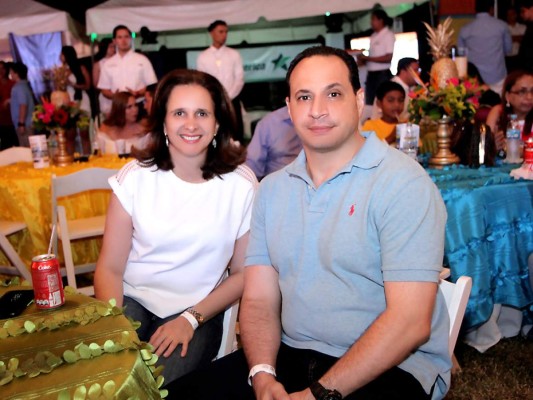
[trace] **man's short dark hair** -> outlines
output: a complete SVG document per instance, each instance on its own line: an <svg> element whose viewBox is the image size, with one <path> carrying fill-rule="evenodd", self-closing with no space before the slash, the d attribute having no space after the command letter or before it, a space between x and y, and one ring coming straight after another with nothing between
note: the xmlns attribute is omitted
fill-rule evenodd
<svg viewBox="0 0 533 400"><path fill-rule="evenodd" d="M413 63L417 63L418 61L417 59L410 57L406 57L401 59L398 61L397 69L397 73L401 72L399 71L407 70Z"/></svg>
<svg viewBox="0 0 533 400"><path fill-rule="evenodd" d="M361 87L359 79L359 74L357 65L353 57L349 55L346 51L328 46L313 46L304 50L293 59L286 74L286 81L290 96L290 80L292 73L295 68L302 60L315 56L334 56L339 58L343 61L347 68L349 73L349 79L355 94Z"/></svg>
<svg viewBox="0 0 533 400"><path fill-rule="evenodd" d="M211 23L208 27L208 32L210 32L214 30L217 26L222 25L227 27L227 23L225 21L221 20L215 20L215 21Z"/></svg>
<svg viewBox="0 0 533 400"><path fill-rule="evenodd" d="M21 80L23 80L27 79L27 75L28 69L26 65L20 62L16 62L9 64L9 68L11 71L16 73Z"/></svg>
<svg viewBox="0 0 533 400"><path fill-rule="evenodd" d="M132 35L132 33L131 31L127 26L123 25L117 25L113 30L113 38L115 38L118 31L121 30L127 30L131 38Z"/></svg>
<svg viewBox="0 0 533 400"><path fill-rule="evenodd" d="M491 7L494 7L494 1L492 0L476 0L476 4L475 7L476 13L487 12L487 13L490 11Z"/></svg>
<svg viewBox="0 0 533 400"><path fill-rule="evenodd" d="M395 91L402 93L405 97L406 93L405 90L401 85L396 82L389 80L390 81L385 81L380 84L376 90L376 98L381 101L382 101L385 96L389 93Z"/></svg>

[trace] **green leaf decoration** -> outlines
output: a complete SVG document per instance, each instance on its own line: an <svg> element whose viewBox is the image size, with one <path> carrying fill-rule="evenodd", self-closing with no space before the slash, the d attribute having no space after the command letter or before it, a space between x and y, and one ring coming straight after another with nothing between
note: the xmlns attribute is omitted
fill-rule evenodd
<svg viewBox="0 0 533 400"><path fill-rule="evenodd" d="M76 388L74 395L74 400L85 400L87 396L87 388L84 386L80 386Z"/></svg>
<svg viewBox="0 0 533 400"><path fill-rule="evenodd" d="M15 371L19 366L19 359L17 358L11 358L8 362L7 369L10 371ZM2 361L2 365L4 366L5 369L5 365ZM1 369L0 367L0 372L2 372Z"/></svg>
<svg viewBox="0 0 533 400"><path fill-rule="evenodd" d="M164 368L164 366L162 365L160 365L153 369L152 373L155 379L161 375Z"/></svg>
<svg viewBox="0 0 533 400"><path fill-rule="evenodd" d="M110 380L106 382L103 387L103 393L106 399L112 399L115 393L116 389L116 385L114 381Z"/></svg>
<svg viewBox="0 0 533 400"><path fill-rule="evenodd" d="M89 348L93 357L97 357L101 355L103 352L103 351L100 346L96 343L91 343L89 346Z"/></svg>
<svg viewBox="0 0 533 400"><path fill-rule="evenodd" d="M27 375L27 373L21 369L20 368L14 371L14 376L17 378Z"/></svg>
<svg viewBox="0 0 533 400"><path fill-rule="evenodd" d="M38 376L41 372L39 368L34 364L32 364L28 370L28 377L31 378Z"/></svg>
<svg viewBox="0 0 533 400"><path fill-rule="evenodd" d="M110 353L114 352L112 350L114 346L114 342L111 340L106 340L103 347L105 352Z"/></svg>
<svg viewBox="0 0 533 400"><path fill-rule="evenodd" d="M0 374L4 373L7 369L7 368L4 362L2 361L0 361Z"/></svg>
<svg viewBox="0 0 533 400"><path fill-rule="evenodd" d="M156 364L159 358L156 354L153 354L151 359L147 361L145 361L146 365L150 365L148 366L154 365Z"/></svg>
<svg viewBox="0 0 533 400"><path fill-rule="evenodd" d="M70 286L66 286L65 285L64 290L65 295L72 295L77 294L77 293L76 289L75 289Z"/></svg>
<svg viewBox="0 0 533 400"><path fill-rule="evenodd" d="M96 383L93 383L89 389L88 394L88 398L91 400L98 400L102 392L102 388L100 384Z"/></svg>
<svg viewBox="0 0 533 400"><path fill-rule="evenodd" d="M33 322L28 320L24 322L24 327L26 331L26 332L31 333L35 331L36 330L36 326L35 325Z"/></svg>
<svg viewBox="0 0 533 400"><path fill-rule="evenodd" d="M163 399L167 397L169 393L167 389L164 389L159 391L161 398Z"/></svg>
<svg viewBox="0 0 533 400"><path fill-rule="evenodd" d="M58 395L58 396L57 400L71 400L70 394L68 390L67 389L63 389Z"/></svg>
<svg viewBox="0 0 533 400"><path fill-rule="evenodd" d="M98 304L96 307L96 311L99 315L103 317L108 315L110 314L109 309L108 307L103 304Z"/></svg>
<svg viewBox="0 0 533 400"><path fill-rule="evenodd" d="M53 368L55 368L63 363L63 360L59 357L56 356L52 354L53 355L48 356L47 361L48 365Z"/></svg>
<svg viewBox="0 0 533 400"><path fill-rule="evenodd" d="M121 315L123 313L123 309L118 307L112 307L111 312L111 314L116 316L117 315Z"/></svg>
<svg viewBox="0 0 533 400"><path fill-rule="evenodd" d="M156 379L157 389L161 388L164 382L164 377L161 375L159 375Z"/></svg>
<svg viewBox="0 0 533 400"><path fill-rule="evenodd" d="M77 354L70 350L66 350L63 354L63 359L68 363L74 363L79 360L78 359Z"/></svg>
<svg viewBox="0 0 533 400"><path fill-rule="evenodd" d="M110 298L108 302L111 306L112 307L116 307L117 304L116 299L112 298L111 299Z"/></svg>
<svg viewBox="0 0 533 400"><path fill-rule="evenodd" d="M145 362L151 359L152 357L152 353L151 351L146 349L142 349L140 352L142 358Z"/></svg>
<svg viewBox="0 0 533 400"><path fill-rule="evenodd" d="M91 350L90 350L88 345L82 344L78 349L81 359L90 359L92 356Z"/></svg>
<svg viewBox="0 0 533 400"><path fill-rule="evenodd" d="M0 375L0 386L2 386L12 381L14 377L14 376L13 372L9 371L6 371L4 374Z"/></svg>

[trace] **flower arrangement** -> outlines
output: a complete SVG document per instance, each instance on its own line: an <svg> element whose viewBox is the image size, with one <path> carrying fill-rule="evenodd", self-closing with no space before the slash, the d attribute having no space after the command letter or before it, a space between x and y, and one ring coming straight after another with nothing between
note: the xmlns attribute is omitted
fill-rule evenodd
<svg viewBox="0 0 533 400"><path fill-rule="evenodd" d="M69 80L70 70L67 65L60 65L44 71L43 75L45 79L51 81L53 84L53 90L66 91Z"/></svg>
<svg viewBox="0 0 533 400"><path fill-rule="evenodd" d="M446 85L440 88L435 84L428 86L423 85L419 86L409 93L410 100L408 111L412 122L419 123L423 118L428 118L435 121L441 119L445 114L455 120L465 120L472 121L475 114L479 106L479 101L480 97L486 89L474 78L468 78L462 79L452 78L447 81Z"/></svg>
<svg viewBox="0 0 533 400"><path fill-rule="evenodd" d="M49 131L61 128L65 129L77 127L83 129L88 127L90 119L89 115L78 107L77 103L73 102L57 106L43 98L41 104L36 105L35 110L32 116L33 126L36 131Z"/></svg>

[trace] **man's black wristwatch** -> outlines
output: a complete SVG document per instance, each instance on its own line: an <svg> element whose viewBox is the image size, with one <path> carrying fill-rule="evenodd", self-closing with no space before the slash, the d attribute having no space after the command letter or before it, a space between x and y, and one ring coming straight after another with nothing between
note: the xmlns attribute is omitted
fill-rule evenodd
<svg viewBox="0 0 533 400"><path fill-rule="evenodd" d="M314 381L310 386L311 393L312 393L316 400L342 400L342 395L337 390L331 389L327 389L323 386L317 381Z"/></svg>

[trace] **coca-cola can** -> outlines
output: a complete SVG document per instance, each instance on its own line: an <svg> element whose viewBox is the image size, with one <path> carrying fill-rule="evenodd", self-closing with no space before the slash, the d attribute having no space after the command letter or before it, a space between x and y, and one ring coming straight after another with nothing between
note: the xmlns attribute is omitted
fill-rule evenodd
<svg viewBox="0 0 533 400"><path fill-rule="evenodd" d="M34 292L35 303L37 308L42 309L49 309L56 308L64 304L65 300L59 262L54 254L44 254L34 257L32 260L31 270Z"/></svg>

